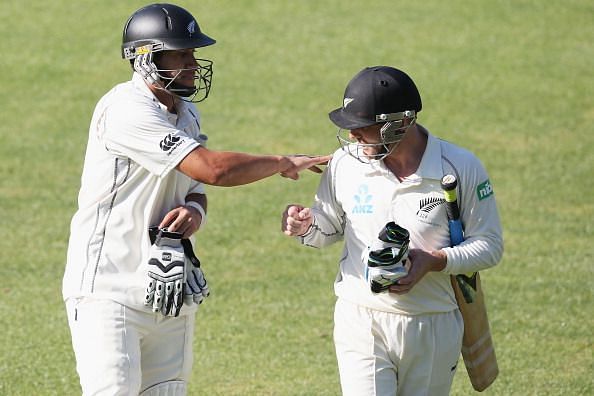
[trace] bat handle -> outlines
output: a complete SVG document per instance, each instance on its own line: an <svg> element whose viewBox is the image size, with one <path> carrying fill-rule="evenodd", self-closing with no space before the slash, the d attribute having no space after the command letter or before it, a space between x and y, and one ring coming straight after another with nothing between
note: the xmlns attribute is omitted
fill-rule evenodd
<svg viewBox="0 0 594 396"><path fill-rule="evenodd" d="M459 240L462 234L456 231L462 231L460 223L454 226L455 229L452 229L453 222L459 222L460 215L459 208L457 201L457 180L455 176L451 174L445 174L441 180L441 186L444 192L445 204L447 214L450 225L450 230L456 233L452 232L452 237L456 239L457 243L452 240L453 246L463 241Z"/></svg>
<svg viewBox="0 0 594 396"><path fill-rule="evenodd" d="M460 244L464 241L463 235L463 231L461 222L458 220L449 220L450 237L450 241L452 246L456 246Z"/></svg>
<svg viewBox="0 0 594 396"><path fill-rule="evenodd" d="M442 177L441 182L441 188L443 189L446 194L446 199L449 202L455 201L457 199L456 194L457 180L455 176L451 174L447 174ZM452 194L453 192L453 196L447 196ZM447 199L449 198L454 198L452 199Z"/></svg>

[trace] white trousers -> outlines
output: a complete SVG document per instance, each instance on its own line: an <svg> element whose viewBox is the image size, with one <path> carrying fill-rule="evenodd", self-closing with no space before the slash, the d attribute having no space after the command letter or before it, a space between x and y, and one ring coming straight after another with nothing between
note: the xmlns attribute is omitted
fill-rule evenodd
<svg viewBox="0 0 594 396"><path fill-rule="evenodd" d="M448 395L450 390L460 354L463 334L463 321L459 311L415 316L410 316L374 310L362 307L338 298L335 308L335 316L334 339L342 391L344 396L431 396Z"/></svg>
<svg viewBox="0 0 594 396"><path fill-rule="evenodd" d="M189 378L193 361L192 350L195 314L185 315L176 318L134 310L113 301L88 298L66 300L66 306L77 369L80 379L83 395L117 395L136 396L148 389L161 389L160 394L185 394L186 384Z"/></svg>

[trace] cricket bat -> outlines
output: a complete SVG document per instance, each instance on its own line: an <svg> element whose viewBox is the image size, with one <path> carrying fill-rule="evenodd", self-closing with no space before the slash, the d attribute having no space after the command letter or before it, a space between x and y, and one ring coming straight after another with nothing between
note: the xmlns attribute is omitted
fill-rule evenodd
<svg viewBox="0 0 594 396"><path fill-rule="evenodd" d="M474 389L479 392L484 390L493 383L499 372L486 309L479 273L478 272L471 274L461 274L451 277L451 282L460 311L464 321L464 332L461 352L469 378ZM441 186L444 192L450 235L451 246L456 246L464 240L463 228L461 223L456 191L457 180L454 175L448 174L441 179Z"/></svg>

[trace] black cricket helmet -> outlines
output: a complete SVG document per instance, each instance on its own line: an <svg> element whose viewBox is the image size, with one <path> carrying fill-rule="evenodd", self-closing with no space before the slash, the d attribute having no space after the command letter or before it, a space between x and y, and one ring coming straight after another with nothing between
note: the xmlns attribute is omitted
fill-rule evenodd
<svg viewBox="0 0 594 396"><path fill-rule="evenodd" d="M346 87L343 98L343 106L329 112L329 118L339 129L337 136L343 150L350 154L362 162L372 162L382 160L394 150L410 126L416 123L417 113L421 111L422 105L420 94L414 82L405 72L390 66L375 66L365 68L355 75ZM380 142L376 144L366 144L358 143L349 137L348 131L371 126L376 124L382 124L380 131ZM376 147L380 149L378 153L371 156L366 155L363 150L370 147Z"/></svg>
<svg viewBox="0 0 594 396"><path fill-rule="evenodd" d="M204 59L197 59L197 64L195 80L199 80L198 87L190 88L182 86L174 81L176 77L165 77L162 72L171 70L159 69L153 62L153 54L164 51L198 48L213 45L216 41L202 32L195 18L184 8L169 3L156 3L144 7L134 12L127 21L124 27L122 45L122 58L127 59L133 62L134 70L141 74L150 84L156 84L160 79L163 87L170 92L194 102L203 100L207 97L210 90L212 75L212 61ZM198 92L202 93L200 100L194 100Z"/></svg>

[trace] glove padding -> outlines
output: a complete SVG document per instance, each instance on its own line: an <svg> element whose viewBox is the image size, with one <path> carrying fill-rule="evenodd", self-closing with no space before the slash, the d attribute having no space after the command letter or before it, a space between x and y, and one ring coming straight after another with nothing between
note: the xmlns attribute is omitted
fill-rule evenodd
<svg viewBox="0 0 594 396"><path fill-rule="evenodd" d="M184 249L182 245L182 233L170 232L165 229L160 229L150 250L150 255L148 263L148 271L149 283L146 290L144 305L152 307L152 312L160 312L166 316L178 316L183 302L183 287L185 280L185 258Z"/></svg>
<svg viewBox="0 0 594 396"><path fill-rule="evenodd" d="M200 267L200 260L194 255L190 240L184 240L186 250L189 250L186 259L186 279L184 285L184 294L183 298L186 305L201 304L204 298L208 297L210 293L208 285L203 272Z"/></svg>
<svg viewBox="0 0 594 396"><path fill-rule="evenodd" d="M366 278L373 293L378 293L386 291L392 285L397 284L398 280L407 275L408 271L405 265L408 258L409 232L407 230L393 222L388 222L380 232L377 240L372 243L368 248L367 257Z"/></svg>

